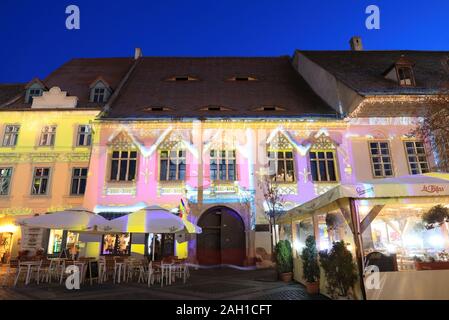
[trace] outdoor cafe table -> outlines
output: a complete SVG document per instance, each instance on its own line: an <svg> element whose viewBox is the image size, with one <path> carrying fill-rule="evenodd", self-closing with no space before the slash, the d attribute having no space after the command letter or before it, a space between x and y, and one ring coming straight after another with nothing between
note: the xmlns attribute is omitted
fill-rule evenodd
<svg viewBox="0 0 449 320"><path fill-rule="evenodd" d="M41 261L25 261L23 262L19 262L19 269L21 265L22 266L27 266L27 270L26 277L25 285L28 285L30 281L32 267L38 267L41 263ZM17 283L18 279L19 275L20 277L20 271L17 275L15 283Z"/></svg>

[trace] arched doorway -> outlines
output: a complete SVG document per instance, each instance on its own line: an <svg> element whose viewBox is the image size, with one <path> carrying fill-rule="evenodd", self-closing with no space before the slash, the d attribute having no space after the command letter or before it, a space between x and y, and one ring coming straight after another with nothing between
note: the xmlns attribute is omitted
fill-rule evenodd
<svg viewBox="0 0 449 320"><path fill-rule="evenodd" d="M198 224L202 229L202 233L197 236L197 257L200 265L218 265L222 264L243 265L245 257L245 229L243 221L239 214L233 210L226 207L213 207L205 212L199 219Z"/></svg>

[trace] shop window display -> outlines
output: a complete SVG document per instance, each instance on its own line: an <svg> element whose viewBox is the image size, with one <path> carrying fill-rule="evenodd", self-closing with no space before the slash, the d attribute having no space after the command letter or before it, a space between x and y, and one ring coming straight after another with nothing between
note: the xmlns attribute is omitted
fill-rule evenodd
<svg viewBox="0 0 449 320"><path fill-rule="evenodd" d="M131 233L122 233L120 234L107 234L103 235L101 253L103 255L130 255L131 241Z"/></svg>

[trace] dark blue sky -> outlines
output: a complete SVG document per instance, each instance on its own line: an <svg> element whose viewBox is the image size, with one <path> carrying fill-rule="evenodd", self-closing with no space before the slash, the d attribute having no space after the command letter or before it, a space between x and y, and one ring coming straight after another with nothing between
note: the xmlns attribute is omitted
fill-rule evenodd
<svg viewBox="0 0 449 320"><path fill-rule="evenodd" d="M71 58L78 57L94 57L131 56L135 46L142 47L145 56L264 56L292 54L295 48L320 50L335 49L348 49L348 40L353 34L361 35L366 50L402 49L449 50L449 0L409 0L405 1L387 0L256 0L147 0L107 1L55 0L51 1L21 0L0 0L0 83L26 82L35 77L45 78L49 72ZM71 4L79 5L81 12L81 30L67 30L65 26L65 7ZM381 12L381 30L367 30L365 26L365 8L371 4L379 5Z"/></svg>

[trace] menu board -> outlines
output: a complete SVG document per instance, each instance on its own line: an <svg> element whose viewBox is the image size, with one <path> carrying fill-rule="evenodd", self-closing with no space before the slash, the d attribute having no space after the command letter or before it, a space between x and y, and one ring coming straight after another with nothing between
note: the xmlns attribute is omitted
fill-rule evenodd
<svg viewBox="0 0 449 320"><path fill-rule="evenodd" d="M24 250L35 251L42 248L44 232L44 229L41 228L31 227L22 226L22 230L21 249Z"/></svg>

